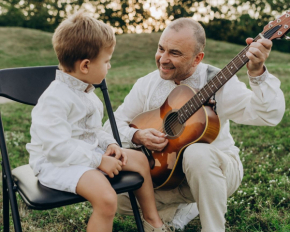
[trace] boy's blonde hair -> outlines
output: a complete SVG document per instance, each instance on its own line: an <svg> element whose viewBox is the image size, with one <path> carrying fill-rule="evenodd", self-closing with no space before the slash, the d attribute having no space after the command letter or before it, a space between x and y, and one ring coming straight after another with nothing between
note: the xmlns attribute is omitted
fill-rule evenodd
<svg viewBox="0 0 290 232"><path fill-rule="evenodd" d="M113 31L110 26L91 17L87 14L82 11L80 11L70 17L62 22L56 29L52 39L53 46L60 64L61 68L65 71L69 72L74 71L74 66L76 61L86 59L96 59L102 48L109 48L115 45L116 41Z"/></svg>

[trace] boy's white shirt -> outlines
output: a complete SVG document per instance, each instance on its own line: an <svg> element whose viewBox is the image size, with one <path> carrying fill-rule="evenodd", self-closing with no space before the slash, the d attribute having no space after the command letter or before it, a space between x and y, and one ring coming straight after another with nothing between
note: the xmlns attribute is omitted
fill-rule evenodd
<svg viewBox="0 0 290 232"><path fill-rule="evenodd" d="M240 124L264 126L273 126L280 122L285 111L285 101L283 93L280 88L280 81L266 70L261 76L255 77L249 76L251 90L247 88L245 84L239 81L236 75L229 80L215 95L217 103L217 113L219 117L221 126L218 137L211 143L220 150L232 156L238 161L241 180L243 176L243 169L239 154L239 148L237 147L230 133L230 120ZM128 126L131 121L140 113L158 108L162 105L170 93L177 85L171 80L165 80L160 77L158 69L157 70L137 80L131 91L126 97L123 103L114 113L118 127L122 144L124 148L136 148L137 146L132 143L132 138L137 129ZM200 63L197 69L192 76L180 82L196 89L201 89L207 82L207 64ZM108 121L103 126L108 133L110 130L110 125Z"/></svg>
<svg viewBox="0 0 290 232"><path fill-rule="evenodd" d="M30 131L32 141L25 146L30 154L29 163L33 170L35 175L39 173L41 168L41 164L45 162L49 162L56 166L60 166L81 165L96 168L100 165L102 158L102 150L105 151L108 145L116 142L112 135L104 131L102 127L103 105L99 98L94 93L94 86L83 82L76 78L57 69L55 79L40 97L37 104L32 111L32 123Z"/></svg>

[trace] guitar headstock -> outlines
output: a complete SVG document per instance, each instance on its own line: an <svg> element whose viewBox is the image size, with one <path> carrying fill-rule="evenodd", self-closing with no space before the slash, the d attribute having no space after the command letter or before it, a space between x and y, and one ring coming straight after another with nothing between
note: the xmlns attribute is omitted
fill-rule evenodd
<svg viewBox="0 0 290 232"><path fill-rule="evenodd" d="M285 14L281 16L277 19L276 20L269 23L265 26L263 31L261 34L266 38L271 40L279 38L281 38L287 34L289 32L290 28L290 10L287 10Z"/></svg>

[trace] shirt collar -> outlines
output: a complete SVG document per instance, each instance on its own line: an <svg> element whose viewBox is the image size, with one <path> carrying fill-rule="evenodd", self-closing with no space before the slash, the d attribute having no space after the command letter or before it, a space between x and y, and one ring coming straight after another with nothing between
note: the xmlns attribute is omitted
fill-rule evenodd
<svg viewBox="0 0 290 232"><path fill-rule="evenodd" d="M68 87L72 88L73 89L78 90L82 92L86 92L88 93L92 92L95 88L92 84L89 84L82 81L60 70L56 70L56 77L55 79L60 81L68 85Z"/></svg>
<svg viewBox="0 0 290 232"><path fill-rule="evenodd" d="M200 70L202 65L201 64L203 63L200 63L197 67L193 74L184 80L183 80L179 83L181 84L190 80L190 79L194 80L198 80L200 77Z"/></svg>

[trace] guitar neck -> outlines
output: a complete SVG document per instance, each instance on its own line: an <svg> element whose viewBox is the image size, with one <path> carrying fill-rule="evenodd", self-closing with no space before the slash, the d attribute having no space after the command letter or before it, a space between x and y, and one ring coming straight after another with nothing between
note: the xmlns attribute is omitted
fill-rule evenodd
<svg viewBox="0 0 290 232"><path fill-rule="evenodd" d="M232 77L249 61L248 57L246 55L250 45L247 45L244 49L229 62L223 69L218 72L214 78L210 81L198 92L183 106L178 110L178 121L182 124L186 122L188 118L189 118L203 105ZM265 35L260 34L253 40L256 41L262 38L269 38L281 27L276 26L264 34Z"/></svg>

